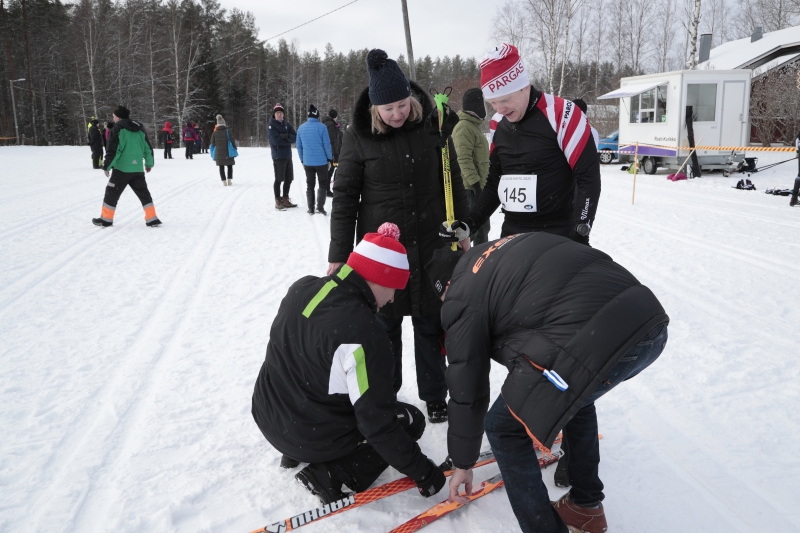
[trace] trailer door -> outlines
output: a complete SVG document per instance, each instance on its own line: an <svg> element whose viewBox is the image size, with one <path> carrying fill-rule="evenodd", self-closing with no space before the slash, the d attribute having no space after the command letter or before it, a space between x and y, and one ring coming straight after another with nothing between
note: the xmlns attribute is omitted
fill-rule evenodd
<svg viewBox="0 0 800 533"><path fill-rule="evenodd" d="M744 103L745 89L745 81L725 81L723 85L722 108L722 114L720 146L724 147L733 146L739 146L742 138L741 131L745 115Z"/></svg>

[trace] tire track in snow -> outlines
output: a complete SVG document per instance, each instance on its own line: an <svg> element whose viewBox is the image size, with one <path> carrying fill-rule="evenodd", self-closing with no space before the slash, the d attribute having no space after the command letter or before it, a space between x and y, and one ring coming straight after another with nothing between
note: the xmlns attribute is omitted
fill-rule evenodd
<svg viewBox="0 0 800 533"><path fill-rule="evenodd" d="M56 273L87 250L102 243L121 229L117 228L98 228L93 226L91 231L82 239L63 250L50 260L30 272L24 274L4 287L0 292L0 315L13 307L10 305ZM191 182L178 187L163 195L159 200L160 205L164 204L205 179L199 178ZM120 221L126 223L141 217L141 213L132 213L126 217L122 217Z"/></svg>
<svg viewBox="0 0 800 533"><path fill-rule="evenodd" d="M226 235L232 211L245 195L251 186L240 186L236 194L221 204L199 240L194 252L188 256L174 276L166 291L142 328L137 332L135 341L126 351L129 355L116 373L75 418L76 426L61 441L43 468L43 472L55 471L45 489L29 496L31 515L26 531L42 531L45 522L53 522L52 526L69 531L86 530L75 525L85 520L83 526L101 531L109 531L109 523L95 515L86 516L86 506L103 505L95 503L96 486L101 482L106 471L119 478L119 464L130 458L129 442L147 413L146 405L152 398L153 382L163 379L158 371L173 356L208 281L208 274L214 261L219 244ZM54 496L75 493L76 484L80 489L74 498ZM53 509L47 505L53 502L59 502L63 508ZM110 498L107 493L100 496L108 507ZM110 483L110 491L118 490L119 484Z"/></svg>

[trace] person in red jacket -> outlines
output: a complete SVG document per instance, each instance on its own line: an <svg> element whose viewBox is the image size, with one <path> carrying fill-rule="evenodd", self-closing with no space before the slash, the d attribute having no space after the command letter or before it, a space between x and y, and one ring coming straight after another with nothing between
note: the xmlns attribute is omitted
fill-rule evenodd
<svg viewBox="0 0 800 533"><path fill-rule="evenodd" d="M171 124L168 120L164 126L162 130L162 138L164 145L164 159L173 159L171 151L173 143L173 132Z"/></svg>

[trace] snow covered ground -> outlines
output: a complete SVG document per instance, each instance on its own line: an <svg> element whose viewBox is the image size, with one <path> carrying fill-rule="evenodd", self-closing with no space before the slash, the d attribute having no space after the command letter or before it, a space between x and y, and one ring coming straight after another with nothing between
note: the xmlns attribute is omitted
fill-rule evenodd
<svg viewBox="0 0 800 533"><path fill-rule="evenodd" d="M274 211L270 150L243 148L234 170L234 187L223 188L208 154L187 162L179 149L171 162L159 158L148 179L162 227L145 228L141 206L130 189L122 195L113 228L96 228L89 220L99 215L106 178L91 168L88 148L0 147L0 532L245 532L316 506L316 501L278 467L279 456L262 437L250 415L251 390L264 356L270 324L289 284L303 275L325 273L329 220L301 209ZM671 184L663 175L638 177L635 205L631 205L632 177L615 166L603 167L603 191L591 242L630 270L659 297L671 318L668 348L653 367L598 402L606 512L611 532L787 532L800 530L797 496L800 492L800 366L798 362L800 210L789 208L787 198L762 194L767 187L791 187L797 164L790 162L753 177L758 192L735 191L733 178L711 177ZM444 492L427 501L412 491L307 527L313 531L386 532L445 497ZM518 527L502 489L428 527L426 531L515 531ZM446 456L446 425L429 425L421 441L422 450L438 461ZM406 352L401 399L425 408L416 398L412 353ZM296 158L293 200L301 201L305 184ZM498 391L506 369L494 365L491 385ZM476 470L476 482L497 473L496 465ZM563 493L552 485L552 467L544 473L554 499ZM784 153L760 156L762 164L791 157ZM502 215L494 215L492 237L499 236ZM413 344L410 327L404 333L407 348ZM391 468L380 481L399 476Z"/></svg>

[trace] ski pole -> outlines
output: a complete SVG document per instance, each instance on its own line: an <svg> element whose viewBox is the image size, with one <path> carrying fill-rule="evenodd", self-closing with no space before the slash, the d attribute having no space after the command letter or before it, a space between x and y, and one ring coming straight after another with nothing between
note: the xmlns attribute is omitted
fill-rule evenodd
<svg viewBox="0 0 800 533"><path fill-rule="evenodd" d="M452 186L452 179L450 165L450 161L449 144L446 138L442 150L442 164L443 172L446 216L448 227L455 221L454 212ZM449 96L452 91L452 87L446 87L442 93L434 93L434 99L438 112L439 130L441 135L443 124L445 107L449 100ZM457 251L457 243L453 242L451 246L452 251Z"/></svg>

